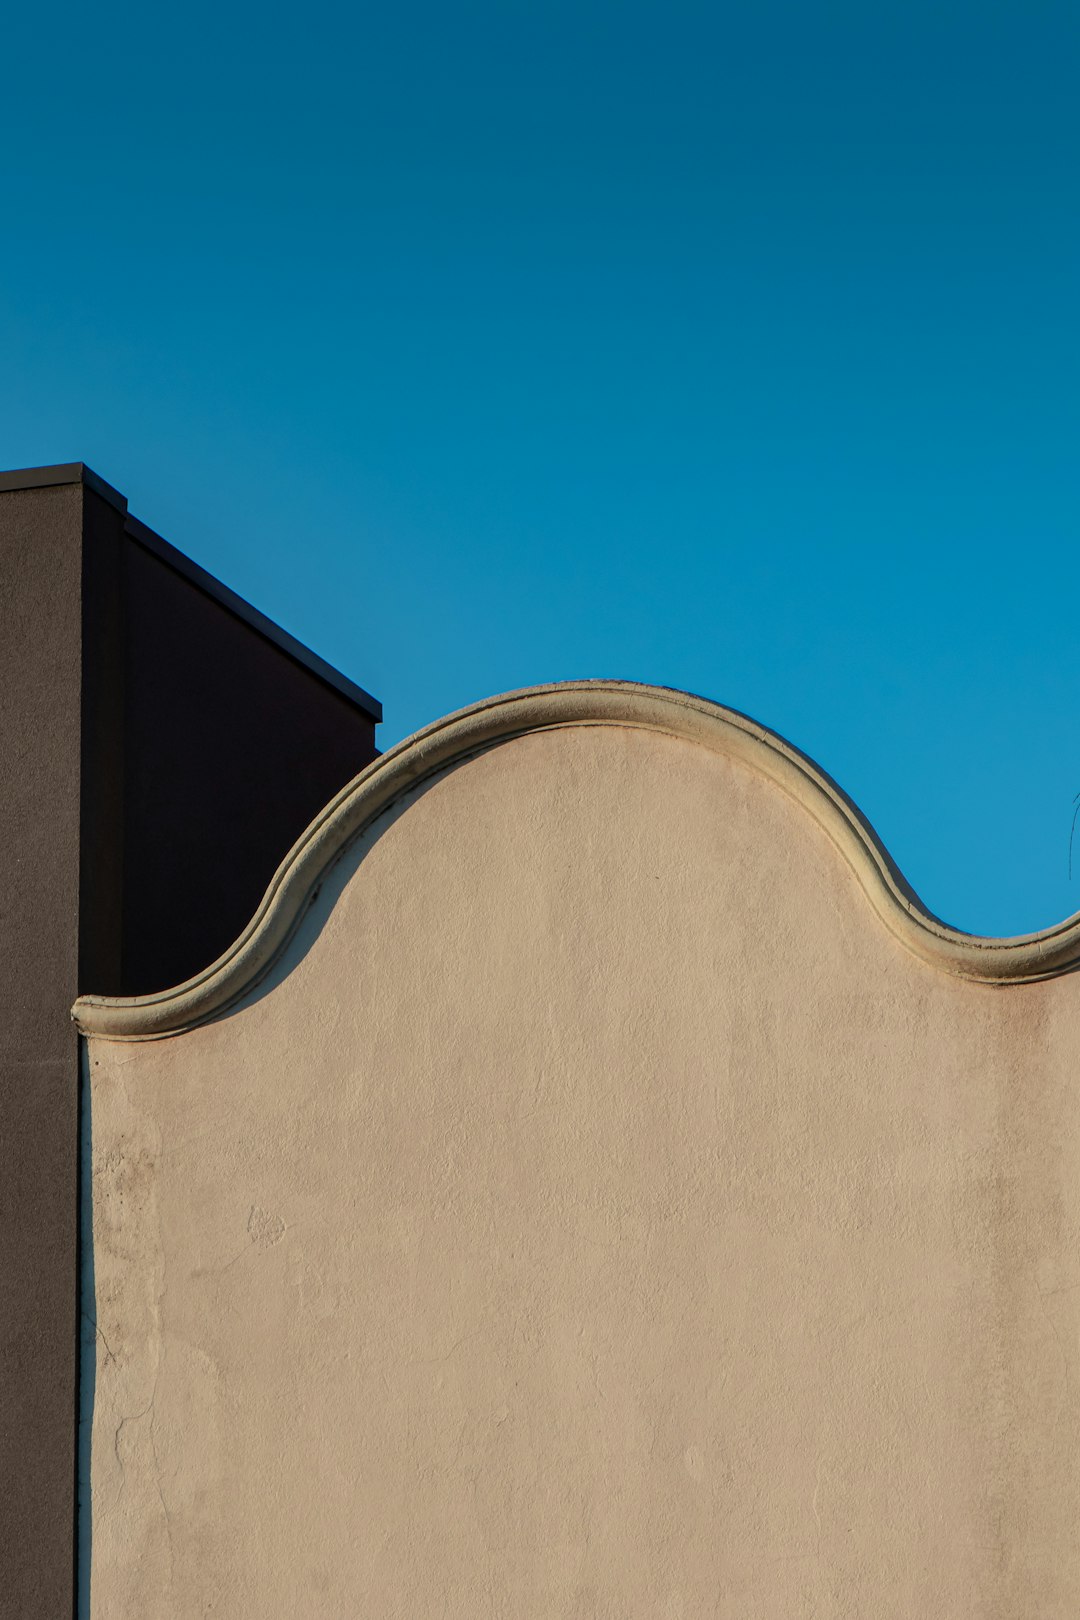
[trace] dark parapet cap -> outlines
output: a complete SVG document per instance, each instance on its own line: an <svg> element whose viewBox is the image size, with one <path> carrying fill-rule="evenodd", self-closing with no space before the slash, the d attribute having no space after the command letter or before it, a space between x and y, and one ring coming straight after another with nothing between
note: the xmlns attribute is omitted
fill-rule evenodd
<svg viewBox="0 0 1080 1620"><path fill-rule="evenodd" d="M6 492L82 483L125 515L128 508L127 498L83 463L74 463L8 470L0 470L0 492Z"/></svg>
<svg viewBox="0 0 1080 1620"><path fill-rule="evenodd" d="M376 724L382 721L382 705L378 700L333 667L158 534L129 514L127 498L82 462L0 471L0 493L81 483L123 515L125 534L273 644L295 661L363 711Z"/></svg>

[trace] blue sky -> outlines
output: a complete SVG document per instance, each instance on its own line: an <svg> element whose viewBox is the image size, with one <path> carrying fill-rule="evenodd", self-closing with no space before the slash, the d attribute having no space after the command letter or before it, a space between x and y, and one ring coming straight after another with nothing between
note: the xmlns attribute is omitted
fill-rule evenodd
<svg viewBox="0 0 1080 1620"><path fill-rule="evenodd" d="M686 687L750 712L815 756L858 801L925 902L958 927L1002 934L1048 925L1080 907L1080 849L1069 881L1068 834L1080 777L1080 322L1079 9L1069 4L561 4L206 6L180 10L135 6L25 8L5 22L5 83L0 105L0 466L83 459L127 494L133 511L384 700L383 746L445 712L496 691L550 679L614 675Z"/></svg>

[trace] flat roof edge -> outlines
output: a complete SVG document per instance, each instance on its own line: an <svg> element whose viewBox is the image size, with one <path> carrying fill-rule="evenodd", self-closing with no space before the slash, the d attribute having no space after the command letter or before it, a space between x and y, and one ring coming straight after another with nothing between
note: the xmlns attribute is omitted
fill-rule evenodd
<svg viewBox="0 0 1080 1620"><path fill-rule="evenodd" d="M129 513L127 498L82 462L0 471L0 493L73 484L83 484L124 515L124 530L127 535L286 654L369 716L378 725L384 713L380 702L165 539Z"/></svg>
<svg viewBox="0 0 1080 1620"><path fill-rule="evenodd" d="M129 514L125 517L124 530L129 537L278 647L288 655L361 708L377 723L382 720L382 705L378 700L319 656L149 527Z"/></svg>
<svg viewBox="0 0 1080 1620"><path fill-rule="evenodd" d="M127 513L127 498L82 462L71 463L20 469L0 470L0 492L49 487L82 483L122 513Z"/></svg>

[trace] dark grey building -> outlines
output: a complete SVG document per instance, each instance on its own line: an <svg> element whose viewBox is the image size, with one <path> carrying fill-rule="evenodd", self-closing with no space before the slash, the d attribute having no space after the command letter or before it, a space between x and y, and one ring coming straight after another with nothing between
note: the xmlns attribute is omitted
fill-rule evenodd
<svg viewBox="0 0 1080 1620"><path fill-rule="evenodd" d="M381 706L127 513L126 499L80 463L0 473L0 978L6 1010L0 1042L0 1611L19 1620L59 1620L74 1608L78 1306L78 1042L68 1012L78 992L136 994L178 983L213 960L242 931L280 860L316 812L373 757Z"/></svg>

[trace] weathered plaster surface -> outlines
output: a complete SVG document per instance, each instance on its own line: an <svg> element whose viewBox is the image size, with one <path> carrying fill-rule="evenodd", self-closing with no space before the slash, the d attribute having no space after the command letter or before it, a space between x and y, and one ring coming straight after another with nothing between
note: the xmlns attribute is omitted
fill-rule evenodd
<svg viewBox="0 0 1080 1620"><path fill-rule="evenodd" d="M513 736L401 797L341 858L271 974L225 1016L162 1040L90 1039L98 1350L93 1438L92 1611L95 1616L320 1616L784 1620L1073 1620L1080 1611L1080 1420L1076 1360L1080 1315L1080 982L1075 975L1001 989L923 963L882 924L835 839L750 764L662 732L609 723Z"/></svg>

